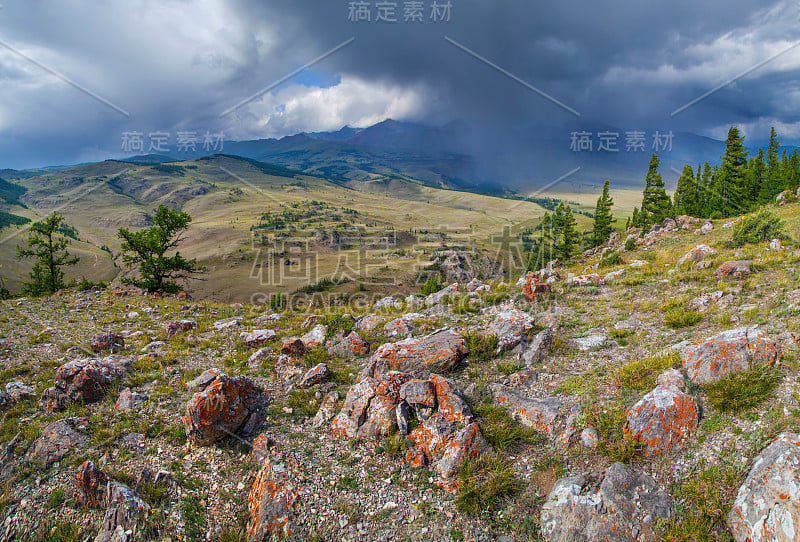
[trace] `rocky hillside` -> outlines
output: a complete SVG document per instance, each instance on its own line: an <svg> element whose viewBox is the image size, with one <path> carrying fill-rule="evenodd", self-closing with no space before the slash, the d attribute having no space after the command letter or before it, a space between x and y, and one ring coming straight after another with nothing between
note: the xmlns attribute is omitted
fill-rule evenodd
<svg viewBox="0 0 800 542"><path fill-rule="evenodd" d="M734 221L706 222L680 216L641 236L635 231L612 235L607 246L566 269L553 264L512 284L471 280L429 295L377 299L370 307L272 312L263 307L194 302L186 295L165 299L125 290L68 291L47 299L10 299L0 304L1 420L0 540L380 540L481 541L796 540L800 529L800 404L797 341L800 336L800 248L787 239L730 247ZM773 210L786 221L787 238L798 238L800 205L789 203Z"/></svg>

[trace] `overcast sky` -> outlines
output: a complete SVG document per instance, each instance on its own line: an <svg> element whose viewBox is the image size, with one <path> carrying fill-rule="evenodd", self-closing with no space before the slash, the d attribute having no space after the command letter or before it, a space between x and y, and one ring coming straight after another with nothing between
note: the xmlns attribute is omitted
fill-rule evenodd
<svg viewBox="0 0 800 542"><path fill-rule="evenodd" d="M122 132L168 132L173 148L179 131L224 133L226 139L254 139L372 124L386 118L440 124L459 119L493 130L503 127L609 125L631 130L652 128L686 130L723 139L729 124L738 124L749 137L763 138L773 124L787 143L800 139L798 77L800 70L800 16L800 4L795 1L708 0L576 2L457 0L441 0L433 21L434 0L422 0L422 21L409 1L384 2L384 8L395 4L394 22L376 20L393 16L373 1L363 3L371 21L353 21L350 0L269 0L247 1L183 0L131 1L17 0L3 3L0 14L0 152L0 167L18 168L99 160L121 153ZM240 107L235 106L340 45L340 49ZM676 110L737 76L741 77L673 116Z"/></svg>

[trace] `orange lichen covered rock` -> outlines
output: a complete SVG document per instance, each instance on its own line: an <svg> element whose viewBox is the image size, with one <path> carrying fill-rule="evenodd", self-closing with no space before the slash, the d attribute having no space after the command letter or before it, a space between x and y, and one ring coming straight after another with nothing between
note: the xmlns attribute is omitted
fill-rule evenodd
<svg viewBox="0 0 800 542"><path fill-rule="evenodd" d="M291 539L293 528L292 524L299 502L299 488L293 478L294 471L298 470L296 462L292 457L280 462L265 460L249 492L248 501L250 516L247 528L247 538L252 542L272 539L276 535Z"/></svg>
<svg viewBox="0 0 800 542"><path fill-rule="evenodd" d="M333 419L332 430L334 434L343 438L379 438L389 435L397 426L396 408L401 399L399 395L401 387L411 377L402 373L391 371L377 379L369 377L363 379L351 388L348 392L343 406L339 414Z"/></svg>
<svg viewBox="0 0 800 542"><path fill-rule="evenodd" d="M495 318L485 327L484 334L497 336L498 342L497 353L514 348L522 341L526 339L533 328L535 323L535 318L529 314L516 309L499 312Z"/></svg>
<svg viewBox="0 0 800 542"><path fill-rule="evenodd" d="M727 276L731 276L734 278L743 278L751 275L752 271L750 267L751 261L745 260L740 260L738 261L728 261L719 266L714 273L714 277L721 278Z"/></svg>
<svg viewBox="0 0 800 542"><path fill-rule="evenodd" d="M521 278L521 285L524 297L529 300L534 301L538 295L548 293L550 288L548 284L539 280L539 277L533 272L531 271Z"/></svg>
<svg viewBox="0 0 800 542"><path fill-rule="evenodd" d="M298 337L289 337L282 340L281 351L282 354L298 357L303 356L306 351L306 344Z"/></svg>
<svg viewBox="0 0 800 542"><path fill-rule="evenodd" d="M412 373L425 371L438 372L445 372L450 370L469 353L464 339L458 334L450 330L440 330L424 337L407 339L392 343L388 343L379 347L372 359L363 372L367 376L377 377L391 370Z"/></svg>
<svg viewBox="0 0 800 542"><path fill-rule="evenodd" d="M78 499L79 503L88 507L100 507L103 503L106 493L106 486L108 478L103 471L96 467L92 461L85 461L78 469L76 473L77 490Z"/></svg>
<svg viewBox="0 0 800 542"><path fill-rule="evenodd" d="M766 332L753 328L739 328L720 333L683 351L681 357L690 379L696 384L705 385L713 383L729 375L745 371L754 365L768 365L776 362L780 355L781 349L778 343L767 336Z"/></svg>
<svg viewBox="0 0 800 542"><path fill-rule="evenodd" d="M514 419L523 425L530 427L550 438L554 438L564 421L561 412L563 405L562 401L556 397L552 397L544 399L538 399L525 397L508 387L500 384L491 384L489 388L496 402L506 408Z"/></svg>
<svg viewBox="0 0 800 542"><path fill-rule="evenodd" d="M69 403L78 402L90 403L98 401L104 397L106 389L113 383L120 380L129 373L133 363L132 359L114 355L101 359L87 359L71 361L59 367L56 371L53 387L44 391L42 397L43 406L48 410L63 410Z"/></svg>
<svg viewBox="0 0 800 542"><path fill-rule="evenodd" d="M91 347L94 352L98 352L109 351L113 353L123 349L125 344L124 339L122 335L110 333L105 334L101 334L91 339L90 344Z"/></svg>
<svg viewBox="0 0 800 542"><path fill-rule="evenodd" d="M369 352L369 345L357 332L353 331L347 334L341 333L335 338L328 342L327 349L330 354L334 356L347 357L358 357L367 355Z"/></svg>
<svg viewBox="0 0 800 542"><path fill-rule="evenodd" d="M258 330L254 330L250 332L244 332L240 334L240 338L250 347L258 347L272 339L276 336L276 331L269 329L262 329Z"/></svg>
<svg viewBox="0 0 800 542"><path fill-rule="evenodd" d="M230 377L224 374L219 374L202 393L195 393L187 405L186 413L182 419L186 427L187 438L195 444L206 445L238 432L246 426L255 423L255 414L260 411L262 406L262 391L247 377Z"/></svg>
<svg viewBox="0 0 800 542"><path fill-rule="evenodd" d="M489 446L483 436L477 423L473 423L458 431L449 441L445 447L442 457L437 464L436 469L441 478L448 479L458 472L465 463L477 459Z"/></svg>
<svg viewBox="0 0 800 542"><path fill-rule="evenodd" d="M785 542L796 541L800 536L800 435L793 433L782 433L754 459L752 468L738 492L727 518L727 523L736 542Z"/></svg>
<svg viewBox="0 0 800 542"><path fill-rule="evenodd" d="M307 371L298 383L297 386L300 388L309 388L322 382L330 375L330 371L328 367L325 363L320 363Z"/></svg>
<svg viewBox="0 0 800 542"><path fill-rule="evenodd" d="M660 385L646 395L629 410L624 428L624 434L641 443L645 446L645 455L650 456L672 448L682 441L697 429L699 412L698 406L693 398L671 385Z"/></svg>
<svg viewBox="0 0 800 542"><path fill-rule="evenodd" d="M177 320L179 321L174 321L168 324L167 329L167 335L170 337L180 333L184 333L196 328L197 328L197 322L193 320Z"/></svg>

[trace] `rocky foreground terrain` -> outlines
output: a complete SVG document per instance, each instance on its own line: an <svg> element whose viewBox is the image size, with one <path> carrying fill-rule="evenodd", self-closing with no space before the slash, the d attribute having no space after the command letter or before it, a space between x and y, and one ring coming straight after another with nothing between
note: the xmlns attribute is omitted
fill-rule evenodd
<svg viewBox="0 0 800 542"><path fill-rule="evenodd" d="M797 340L800 336L800 249L786 240L728 249L732 224L679 217L642 236L627 231L566 269L555 264L512 283L469 281L426 296L379 299L370 308L303 308L274 312L265 308L149 296L126 290L65 291L46 299L10 299L0 304L1 420L0 535L1 540L468 540L626 541L639 540L797 540L800 536L800 450ZM780 211L794 234L797 205L785 205Z"/></svg>

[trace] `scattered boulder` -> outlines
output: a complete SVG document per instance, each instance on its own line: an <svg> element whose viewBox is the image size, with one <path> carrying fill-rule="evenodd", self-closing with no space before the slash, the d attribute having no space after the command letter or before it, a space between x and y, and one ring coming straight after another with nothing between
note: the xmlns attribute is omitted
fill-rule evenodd
<svg viewBox="0 0 800 542"><path fill-rule="evenodd" d="M754 365L768 365L776 362L782 352L777 342L769 338L765 331L754 328L738 328L723 332L712 337L703 342L684 349L681 353L681 358L691 380L696 384L705 385L713 383L731 374L742 372Z"/></svg>
<svg viewBox="0 0 800 542"><path fill-rule="evenodd" d="M632 314L626 319L615 323L614 329L618 330L627 331L635 331L642 327L642 323L636 315Z"/></svg>
<svg viewBox="0 0 800 542"><path fill-rule="evenodd" d="M672 515L672 501L668 494L658 487L655 481L644 473L637 472L622 463L614 463L603 471L561 478L554 485L541 509L541 535L546 542L587 542L601 540L620 542L632 542L655 539L654 529L656 518L667 519Z"/></svg>
<svg viewBox="0 0 800 542"><path fill-rule="evenodd" d="M591 427L587 427L581 431L580 436L580 442L583 447L590 449L596 449L599 444L599 437L597 431Z"/></svg>
<svg viewBox="0 0 800 542"><path fill-rule="evenodd" d="M726 521L736 542L764 541L787 542L798 540L800 534L800 434L784 432L776 437L754 460L752 468L738 492Z"/></svg>
<svg viewBox="0 0 800 542"><path fill-rule="evenodd" d="M551 439L556 437L564 421L561 411L563 406L561 399L554 397L543 399L537 399L525 397L508 387L500 384L490 384L489 388L496 402L507 409L515 420L526 427L530 427Z"/></svg>
<svg viewBox="0 0 800 542"><path fill-rule="evenodd" d="M367 376L377 377L391 370L412 373L423 371L438 372L446 372L455 367L468 353L465 341L461 336L453 331L444 329L423 337L406 339L393 343L387 343L378 348L370 361L361 373Z"/></svg>
<svg viewBox="0 0 800 542"><path fill-rule="evenodd" d="M192 330L193 329L197 328L197 322L193 320L178 320L169 323L167 327L167 336L171 337L180 333L184 333Z"/></svg>
<svg viewBox="0 0 800 542"><path fill-rule="evenodd" d="M137 412L149 399L148 395L132 392L130 388L125 388L120 394L114 408L118 412Z"/></svg>
<svg viewBox="0 0 800 542"><path fill-rule="evenodd" d="M590 274L581 275L575 276L570 274L564 282L565 285L576 285L580 286L591 285L600 285L604 284L603 277L597 273L592 273Z"/></svg>
<svg viewBox="0 0 800 542"><path fill-rule="evenodd" d="M212 326L214 330L220 331L234 328L239 327L242 317L231 317L214 322Z"/></svg>
<svg viewBox="0 0 800 542"><path fill-rule="evenodd" d="M203 373L192 380L186 383L186 388L189 390L203 390L218 376L223 373L218 369L212 368L203 372Z"/></svg>
<svg viewBox="0 0 800 542"><path fill-rule="evenodd" d="M297 385L300 388L309 388L324 381L331 373L328 367L325 363L320 363L308 370Z"/></svg>
<svg viewBox="0 0 800 542"><path fill-rule="evenodd" d="M608 283L623 277L626 275L626 269L622 268L615 271L610 272L603 276L603 282Z"/></svg>
<svg viewBox="0 0 800 542"><path fill-rule="evenodd" d="M54 382L54 386L44 391L42 395L42 401L45 408L50 411L61 410L73 402L93 403L100 400L104 397L106 389L113 383L120 380L129 373L134 361L130 358L113 355L102 359L87 359L71 361L59 367L56 371Z"/></svg>
<svg viewBox="0 0 800 542"><path fill-rule="evenodd" d="M60 460L71 450L85 443L88 430L88 420L84 418L77 418L73 417L59 420L50 423L41 430L41 435L33 444L26 456L27 461L39 463L42 467L47 467Z"/></svg>
<svg viewBox="0 0 800 542"><path fill-rule="evenodd" d="M740 260L736 261L727 261L720 265L714 273L715 278L720 278L728 276L735 278L742 278L750 276L752 273L750 266L753 261L745 260Z"/></svg>
<svg viewBox="0 0 800 542"><path fill-rule="evenodd" d="M233 378L221 373L201 393L195 393L187 405L186 412L182 419L186 427L186 434L190 441L198 445L207 445L227 436L240 432L246 435L254 430L260 420L258 415L263 406L263 391L248 378L241 376Z"/></svg>
<svg viewBox="0 0 800 542"><path fill-rule="evenodd" d="M660 385L647 394L628 411L623 433L644 445L644 455L651 456L672 448L681 442L697 429L699 414L699 409L693 398L678 389L674 384L674 374L665 378L667 385Z"/></svg>
<svg viewBox="0 0 800 542"><path fill-rule="evenodd" d="M122 335L111 333L98 335L91 339L90 343L91 349L95 352L101 352L108 351L112 353L115 353L124 349L125 345L124 339Z"/></svg>
<svg viewBox="0 0 800 542"><path fill-rule="evenodd" d="M535 318L529 314L516 309L501 311L484 329L484 335L493 335L497 337L498 343L497 353L512 349L523 341L527 339L528 335L534 326Z"/></svg>
<svg viewBox="0 0 800 542"><path fill-rule="evenodd" d="M321 324L317 324L307 333L300 338L304 343L306 350L310 350L319 345L324 344L327 332L327 327Z"/></svg>
<svg viewBox="0 0 800 542"><path fill-rule="evenodd" d="M336 413L335 408L336 403L339 399L339 392L335 390L325 395L315 416L312 421L312 425L315 427L320 427L330 422L334 417Z"/></svg>
<svg viewBox="0 0 800 542"><path fill-rule="evenodd" d="M124 484L111 480L107 485L107 493L106 498L108 506L103 519L99 533L94 542L103 542L135 540L139 521L145 517L149 509L147 505L136 492Z"/></svg>
<svg viewBox="0 0 800 542"><path fill-rule="evenodd" d="M252 368L256 368L260 366L262 362L275 354L275 352L272 348L266 347L262 347L253 353L248 359L248 367Z"/></svg>
<svg viewBox="0 0 800 542"><path fill-rule="evenodd" d="M347 439L358 438L370 438L375 439L387 436L396 428L397 424L395 410L400 401L400 390L403 384L410 379L409 375L395 371L389 371L374 378L369 376L361 380L351 387L345 398L344 404L339 414L334 417L332 424L332 432L339 437Z"/></svg>
<svg viewBox="0 0 800 542"><path fill-rule="evenodd" d="M540 280L538 275L531 271L521 278L521 285L524 297L529 300L534 301L539 295L548 293L550 289L549 284Z"/></svg>
<svg viewBox="0 0 800 542"><path fill-rule="evenodd" d="M288 539L292 537L292 524L300 504L300 489L296 481L299 469L299 465L294 457L286 456L283 461L277 461L265 460L249 492L248 501L250 517L247 527L248 540L253 541L269 540L276 536Z"/></svg>
<svg viewBox="0 0 800 542"><path fill-rule="evenodd" d="M327 348L328 352L333 356L346 357L358 357L368 355L370 346L356 331L352 331L346 334L343 332L339 334L328 343Z"/></svg>
<svg viewBox="0 0 800 542"><path fill-rule="evenodd" d="M105 473L94 465L93 461L86 461L77 469L76 476L78 502L82 505L92 508L96 508L100 507L105 503L106 491L106 486L109 480Z"/></svg>
<svg viewBox="0 0 800 542"><path fill-rule="evenodd" d="M250 332L242 332L239 337L251 348L260 347L260 346L276 337L276 331L269 329L262 329L258 330L254 330Z"/></svg>
<svg viewBox="0 0 800 542"><path fill-rule="evenodd" d="M402 307L403 302L399 300L395 300L394 297L388 296L379 300L374 303L374 307L377 309L398 308Z"/></svg>
<svg viewBox="0 0 800 542"><path fill-rule="evenodd" d="M782 246L780 239L775 238L770 242L769 249L773 251L781 251L783 247Z"/></svg>
<svg viewBox="0 0 800 542"><path fill-rule="evenodd" d="M705 223L705 224L695 231L695 233L703 234L710 233L714 228L713 224L710 221Z"/></svg>
<svg viewBox="0 0 800 542"><path fill-rule="evenodd" d="M692 248L677 261L676 267L681 267L685 263L696 263L706 259L707 257L716 253L716 251L711 247L703 243Z"/></svg>
<svg viewBox="0 0 800 542"><path fill-rule="evenodd" d="M415 329L414 323L418 320L425 318L421 313L409 313L386 323L383 328L385 334L390 337L396 337L400 336L405 337L410 337Z"/></svg>
<svg viewBox="0 0 800 542"><path fill-rule="evenodd" d="M370 333L376 329L388 319L385 316L376 314L370 314L357 319L354 328L355 330Z"/></svg>
<svg viewBox="0 0 800 542"><path fill-rule="evenodd" d="M425 304L429 307L440 304L448 297L457 295L460 289L460 284L456 282L436 292L429 295L425 298Z"/></svg>
<svg viewBox="0 0 800 542"><path fill-rule="evenodd" d="M532 367L542 362L548 354L553 341L553 333L550 328L546 328L535 335L532 341L528 344L526 344L524 349L519 356L519 360L525 363L526 367Z"/></svg>
<svg viewBox="0 0 800 542"><path fill-rule="evenodd" d="M35 396L36 393L34 389L20 381L11 381L6 384L5 389L6 395L7 393L12 403L30 398Z"/></svg>
<svg viewBox="0 0 800 542"><path fill-rule="evenodd" d="M254 326L260 326L268 324L278 322L282 316L276 313L269 314L260 316L253 319L252 322Z"/></svg>
<svg viewBox="0 0 800 542"><path fill-rule="evenodd" d="M715 291L702 294L690 300L687 306L688 310L694 310L700 312L704 312L710 307L715 305L721 308L727 307L733 300L733 294L726 294L722 291Z"/></svg>
<svg viewBox="0 0 800 542"><path fill-rule="evenodd" d="M602 347L606 342L608 337L602 333L595 333L583 337L575 338L574 342L579 351L586 351Z"/></svg>
<svg viewBox="0 0 800 542"><path fill-rule="evenodd" d="M297 337L289 337L282 340L281 350L281 354L297 357L300 357L304 355L306 351L306 345L303 340Z"/></svg>
<svg viewBox="0 0 800 542"><path fill-rule="evenodd" d="M275 371L277 376L286 382L294 380L303 376L306 372L306 368L302 359L291 356L285 354L281 354L278 359L275 365Z"/></svg>

